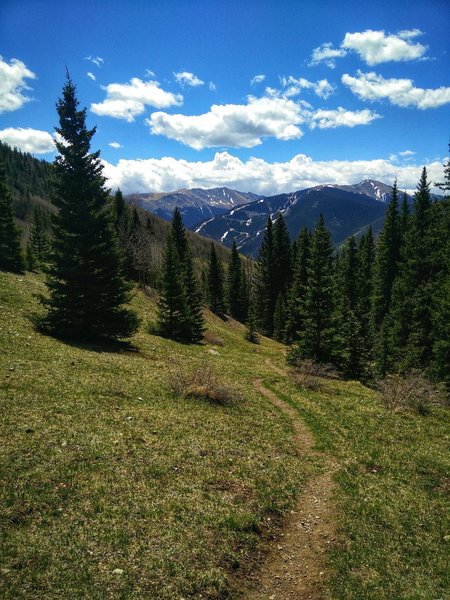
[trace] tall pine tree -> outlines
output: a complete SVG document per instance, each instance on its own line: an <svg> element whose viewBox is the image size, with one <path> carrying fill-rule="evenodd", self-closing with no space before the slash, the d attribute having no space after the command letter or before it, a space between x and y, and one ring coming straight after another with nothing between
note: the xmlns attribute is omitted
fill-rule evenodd
<svg viewBox="0 0 450 600"><path fill-rule="evenodd" d="M26 251L27 265L30 270L40 270L48 260L50 248L50 238L48 233L49 221L46 211L42 208L38 206L33 208L33 211Z"/></svg>
<svg viewBox="0 0 450 600"><path fill-rule="evenodd" d="M212 312L220 316L225 315L224 288L224 276L222 264L217 255L214 243L211 244L210 256L207 279L208 289L207 295L208 299L208 305Z"/></svg>
<svg viewBox="0 0 450 600"><path fill-rule="evenodd" d="M309 358L321 362L329 363L334 361L335 357L334 343L335 339L335 328L333 314L334 307L333 296L333 251L330 234L326 228L322 213L311 238L310 255L308 262L308 285L306 293L304 308L304 322L302 334L292 350L290 356L292 361L298 358Z"/></svg>
<svg viewBox="0 0 450 600"><path fill-rule="evenodd" d="M233 240L227 281L227 295L229 312L232 317L240 321L244 321L244 298L243 296L245 292L243 278L243 272L240 255L237 249L235 240Z"/></svg>
<svg viewBox="0 0 450 600"><path fill-rule="evenodd" d="M273 318L277 296L275 295L274 254L273 223L269 216L260 250L256 269L255 284L254 303L253 308L256 322L259 330L266 335L271 336L273 333Z"/></svg>
<svg viewBox="0 0 450 600"><path fill-rule="evenodd" d="M310 233L306 227L301 230L295 245L295 257L293 279L289 294L287 323L286 328L286 340L289 344L298 339L301 334L303 328L304 306L308 281L308 264L310 252Z"/></svg>
<svg viewBox="0 0 450 600"><path fill-rule="evenodd" d="M114 233L107 204L108 193L104 188L105 179L98 152L90 153L90 144L96 129L86 129L86 109L79 110L75 87L69 75L57 104L60 125L56 130L61 139L55 144L59 153L54 162L55 184L55 204L59 210L53 219L52 262L48 271L47 284L51 298L42 300L48 312L39 324L46 330L58 336L91 340L102 338L115 339L130 337L136 330L138 325L137 315L123 306L130 298L130 288L123 278L117 240Z"/></svg>
<svg viewBox="0 0 450 600"><path fill-rule="evenodd" d="M0 159L0 269L2 270L23 273L25 264L20 245L20 233L14 222L12 207L12 196L6 180L6 171L3 159Z"/></svg>

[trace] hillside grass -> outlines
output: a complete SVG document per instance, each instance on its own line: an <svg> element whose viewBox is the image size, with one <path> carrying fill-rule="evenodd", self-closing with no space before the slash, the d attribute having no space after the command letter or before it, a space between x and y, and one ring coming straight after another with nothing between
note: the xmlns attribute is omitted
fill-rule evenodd
<svg viewBox="0 0 450 600"><path fill-rule="evenodd" d="M301 488L312 466L298 456L291 438L291 423L253 390L252 379L265 373L264 359L278 356L282 346L266 339L256 347L243 340L244 328L235 322L227 323L208 315L209 339L224 344L187 346L147 334L148 323L155 318L155 304L139 291L132 303L143 319L142 328L133 339L134 351L111 352L104 348L67 344L36 332L28 317L40 309L34 295L45 290L42 278L36 275L17 276L0 272L0 404L1 435L0 458L2 541L0 573L1 598L150 598L167 599L187 597L219 598L228 594L230 574L249 559L259 537L293 501L296 491ZM217 406L203 400L175 396L168 385L172 366L190 371L211 364L223 384L237 391L240 399L227 406Z"/></svg>
<svg viewBox="0 0 450 600"><path fill-rule="evenodd" d="M323 467L318 459L299 454L293 444L291 422L255 391L252 382L256 377L294 408L315 434L317 447L337 463L336 512L338 535L327 556L334 575L325 585L325 598L337 600L447 599L448 512L448 412L435 407L427 417L405 412L391 413L381 405L376 393L355 382L323 380L319 389L304 391L279 370L285 368L282 345L262 337L259 347L244 341L244 327L232 321L224 322L208 313L208 342L190 347L147 334L147 324L155 320L155 303L138 291L132 302L144 321L133 341L134 348L115 352L101 347L68 344L37 333L28 317L40 308L34 295L46 290L39 275L17 276L0 272L0 521L0 596L5 599L104 598L141 599L240 598L240 584L261 550L260 541L275 531L283 512L292 507L308 478ZM236 399L225 407L174 393L170 384L174 372L196 370L213 366L222 384L229 387Z"/></svg>
<svg viewBox="0 0 450 600"><path fill-rule="evenodd" d="M336 501L338 529L337 539L328 557L334 575L328 583L327 599L350 600L443 600L449 598L450 583L449 568L450 520L449 487L450 459L449 451L450 425L448 409L434 407L429 415L423 416L405 411L393 412L382 406L375 392L356 382L321 380L318 390L300 390L291 380L273 375L266 377L266 385L297 410L299 414L315 435L318 448L332 456L338 464Z"/></svg>

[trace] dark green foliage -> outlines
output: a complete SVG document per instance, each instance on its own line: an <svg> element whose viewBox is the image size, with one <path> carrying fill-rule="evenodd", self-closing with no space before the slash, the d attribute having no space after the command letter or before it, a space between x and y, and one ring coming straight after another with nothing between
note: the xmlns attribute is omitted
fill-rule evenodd
<svg viewBox="0 0 450 600"><path fill-rule="evenodd" d="M6 182L11 192L12 200L13 213L16 218L22 221L27 221L31 217L33 206L39 206L50 207L50 182L52 170L52 165L45 161L34 158L31 154L22 152L16 148L12 148L0 141L0 161L2 158L5 164Z"/></svg>
<svg viewBox="0 0 450 600"><path fill-rule="evenodd" d="M49 260L50 245L49 226L49 213L39 206L34 206L33 211L26 251L27 266L29 270L40 270Z"/></svg>
<svg viewBox="0 0 450 600"><path fill-rule="evenodd" d="M104 188L103 168L99 159L99 152L89 153L91 141L96 129L87 130L85 123L86 109L79 111L75 87L69 77L63 89L62 97L57 103L60 126L56 130L62 140L56 144L59 153L54 164L55 179L54 186L55 203L59 210L53 218L52 262L48 270L47 284L51 298L42 301L47 309L46 316L39 322L41 327L52 334L69 338L92 340L108 338L115 339L130 337L136 330L138 325L137 316L123 306L130 299L130 288L122 276L117 240L110 222L107 192Z"/></svg>
<svg viewBox="0 0 450 600"><path fill-rule="evenodd" d="M190 341L190 334L188 304L187 292L186 290L184 269L180 268L180 260L177 248L172 235L168 235L165 253L160 293L157 306L158 306L157 325L158 332L161 336L179 341L187 342Z"/></svg>
<svg viewBox="0 0 450 600"><path fill-rule="evenodd" d="M274 279L274 253L273 224L271 218L269 217L260 249L256 271L255 294L254 310L257 327L266 335L271 336L273 333L273 318L276 301Z"/></svg>
<svg viewBox="0 0 450 600"><path fill-rule="evenodd" d="M227 293L229 312L232 317L240 321L245 320L244 303L244 294L246 293L244 279L242 264L239 253L237 249L235 240L233 240L227 282Z"/></svg>
<svg viewBox="0 0 450 600"><path fill-rule="evenodd" d="M179 211L175 208L171 226L171 231L167 239L163 267L158 304L158 320L157 329L161 336L188 343L197 342L202 339L204 328L204 322L201 305L201 293L199 284L194 273L192 257L187 241L183 223Z"/></svg>
<svg viewBox="0 0 450 600"><path fill-rule="evenodd" d="M300 233L295 245L295 255L293 279L291 288L289 293L287 323L286 326L286 342L291 343L299 338L303 327L304 307L308 282L308 272L307 272L310 249L310 233L307 228L303 228Z"/></svg>
<svg viewBox="0 0 450 600"><path fill-rule="evenodd" d="M392 195L388 205L383 228L380 235L377 248L374 277L373 310L373 322L375 330L379 328L390 308L393 284L398 271L400 256L401 232L400 227L401 227L398 204L398 195L397 184L395 180L393 187Z"/></svg>
<svg viewBox="0 0 450 600"><path fill-rule="evenodd" d="M12 197L6 181L6 174L4 162L0 159L0 269L2 270L20 273L24 271L25 265L24 260L20 246L20 233L14 222L12 208Z"/></svg>
<svg viewBox="0 0 450 600"><path fill-rule="evenodd" d="M211 247L210 258L207 277L207 291L208 305L211 311L220 316L225 315L224 288L224 274L222 265L217 256L215 246L212 242Z"/></svg>
<svg viewBox="0 0 450 600"><path fill-rule="evenodd" d="M291 358L294 354L296 358L309 358L321 362L332 363L335 357L334 343L335 335L333 312L334 308L333 301L333 273L332 258L333 252L330 235L324 224L323 216L321 215L317 226L312 234L311 241L310 257L308 261L308 284L304 306L303 332L291 351Z"/></svg>
<svg viewBox="0 0 450 600"><path fill-rule="evenodd" d="M277 301L275 306L274 317L274 328L273 337L280 342L284 340L285 336L286 316L287 311L286 300L286 296L281 292L278 296Z"/></svg>
<svg viewBox="0 0 450 600"><path fill-rule="evenodd" d="M257 330L256 320L253 307L253 303L250 302L248 313L248 321L246 330L244 338L251 343L256 344L260 344L260 339Z"/></svg>

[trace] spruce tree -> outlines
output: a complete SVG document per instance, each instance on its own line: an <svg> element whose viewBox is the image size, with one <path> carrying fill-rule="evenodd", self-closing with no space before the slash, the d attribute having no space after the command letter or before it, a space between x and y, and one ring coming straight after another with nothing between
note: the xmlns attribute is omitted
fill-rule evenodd
<svg viewBox="0 0 450 600"><path fill-rule="evenodd" d="M286 305L286 299L283 293L280 293L278 296L274 312L274 330L273 335L274 339L280 341L284 341L285 337L286 317L287 308Z"/></svg>
<svg viewBox="0 0 450 600"><path fill-rule="evenodd" d="M185 229L181 214L178 207L175 207L173 214L171 225L171 234L176 248L181 261L183 262L185 258L187 251L188 247Z"/></svg>
<svg viewBox="0 0 450 600"><path fill-rule="evenodd" d="M157 304L157 328L158 332L161 336L179 341L186 342L190 341L191 336L190 327L190 317L188 307L188 300L185 282L185 275L184 270L180 268L180 261L178 251L173 236L169 234L166 244L162 274L161 288Z"/></svg>
<svg viewBox="0 0 450 600"><path fill-rule="evenodd" d="M184 280L187 299L186 297L188 313L188 339L185 341L194 342L198 342L202 339L205 328L202 307L202 300L200 287L194 272L192 257L188 246L184 260Z"/></svg>
<svg viewBox="0 0 450 600"><path fill-rule="evenodd" d="M433 263L432 224L432 205L426 169L424 167L414 198L414 209L405 238L399 275L395 283L392 305L392 321L393 357L399 367L403 369L418 368L425 368L430 362L432 350L432 317L431 313L432 299L432 283L435 272Z"/></svg>
<svg viewBox="0 0 450 600"><path fill-rule="evenodd" d="M378 330L390 308L393 284L398 272L400 253L401 234L400 225L401 227L398 204L398 196L397 181L394 182L392 193L387 209L383 228L380 235L376 251L376 256L374 276L373 311L372 317L374 329Z"/></svg>
<svg viewBox="0 0 450 600"><path fill-rule="evenodd" d="M20 232L14 222L12 206L12 196L6 180L6 169L3 159L0 159L0 269L17 273L24 273L25 263L20 244Z"/></svg>
<svg viewBox="0 0 450 600"><path fill-rule="evenodd" d="M330 234L326 228L322 213L311 238L310 255L308 262L308 285L304 305L303 328L302 334L290 353L291 361L300 358L309 358L322 362L333 362L335 357L334 345L335 337L335 330L333 314L334 305L333 300L333 251Z"/></svg>
<svg viewBox="0 0 450 600"><path fill-rule="evenodd" d="M229 267L228 271L227 288L227 293L229 312L232 317L242 322L244 318L244 300L243 296L244 290L242 265L239 253L237 249L235 240L233 240Z"/></svg>
<svg viewBox="0 0 450 600"><path fill-rule="evenodd" d="M30 270L38 270L42 268L49 259L50 243L50 239L48 233L49 220L47 215L43 208L38 206L33 209L32 219L30 225L29 234L26 251L27 265Z"/></svg>
<svg viewBox="0 0 450 600"><path fill-rule="evenodd" d="M361 238L358 250L359 259L358 274L358 280L359 300L358 313L360 320L362 341L365 355L369 364L373 357L373 332L371 316L372 314L373 284L375 255L375 245L371 226Z"/></svg>
<svg viewBox="0 0 450 600"><path fill-rule="evenodd" d="M86 129L86 109L79 110L75 87L69 75L57 104L60 125L56 130L61 139L56 144L58 152L54 165L54 202L59 210L53 219L52 262L49 267L47 281L50 297L42 300L48 312L40 322L41 327L52 334L64 337L90 340L127 338L136 331L138 324L137 316L123 305L130 300L130 287L123 279L117 240L112 227L107 203L108 193L104 188L105 179L98 152L90 153L90 144L96 129Z"/></svg>
<svg viewBox="0 0 450 600"><path fill-rule="evenodd" d="M271 336L273 333L273 319L276 300L275 292L274 257L273 223L269 216L260 250L256 270L255 294L254 309L257 326L265 335Z"/></svg>
<svg viewBox="0 0 450 600"><path fill-rule="evenodd" d="M210 256L207 279L208 285L208 305L212 312L220 316L225 315L224 290L224 277L222 264L218 258L217 255L214 243L211 244Z"/></svg>
<svg viewBox="0 0 450 600"><path fill-rule="evenodd" d="M289 344L298 339L301 334L303 325L304 305L308 281L307 270L310 248L310 233L306 227L301 230L295 245L295 257L293 279L289 294L287 322L286 327L286 340Z"/></svg>

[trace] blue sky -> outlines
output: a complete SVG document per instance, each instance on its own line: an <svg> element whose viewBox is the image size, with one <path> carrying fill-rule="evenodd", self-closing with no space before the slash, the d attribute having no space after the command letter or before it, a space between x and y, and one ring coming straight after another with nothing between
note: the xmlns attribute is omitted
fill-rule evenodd
<svg viewBox="0 0 450 600"><path fill-rule="evenodd" d="M184 187L209 187L227 185L236 189L270 194L303 188L322 183L354 183L370 176L390 183L397 176L401 188L414 189L422 166L427 165L432 180L440 179L450 134L449 34L450 6L447 0L375 2L285 0L271 1L129 0L87 1L2 0L0 14L0 139L52 161L52 137L57 120L55 104L64 82L66 64L77 87L80 104L88 108L88 124L98 126L92 149L100 149L109 185L128 191L168 191Z"/></svg>

